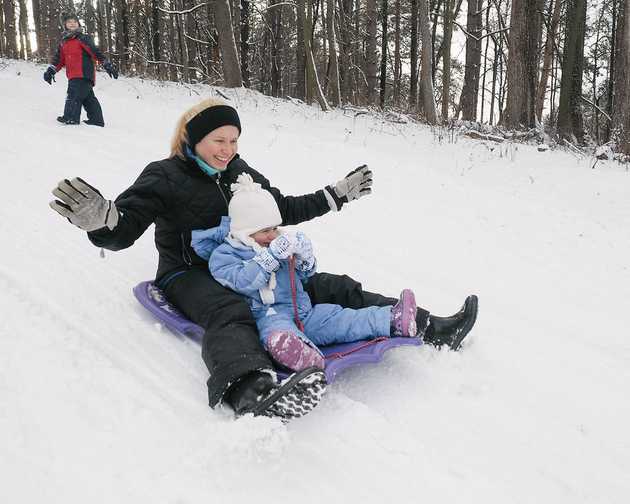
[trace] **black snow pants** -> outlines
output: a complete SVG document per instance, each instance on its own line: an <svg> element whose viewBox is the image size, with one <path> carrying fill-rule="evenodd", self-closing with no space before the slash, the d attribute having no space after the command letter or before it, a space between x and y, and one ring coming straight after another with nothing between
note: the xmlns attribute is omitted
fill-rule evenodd
<svg viewBox="0 0 630 504"><path fill-rule="evenodd" d="M173 278L165 288L166 297L190 319L206 329L202 345L202 357L210 373L207 383L210 407L216 407L229 385L251 371L272 368L272 362L260 343L256 324L244 297L222 286L212 278L206 268L189 270ZM324 273L319 273L311 277L305 288L309 295L313 304L326 303L338 304L344 307L357 309L369 306L383 306L396 304L397 299L363 291L361 284L348 277ZM419 308L419 317L428 317L429 313Z"/></svg>
<svg viewBox="0 0 630 504"><path fill-rule="evenodd" d="M63 116L67 122L78 124L80 123L81 110L83 106L87 113L88 120L94 125L104 126L104 121L101 106L93 91L93 84L89 79L77 78L68 81L67 95L64 110Z"/></svg>

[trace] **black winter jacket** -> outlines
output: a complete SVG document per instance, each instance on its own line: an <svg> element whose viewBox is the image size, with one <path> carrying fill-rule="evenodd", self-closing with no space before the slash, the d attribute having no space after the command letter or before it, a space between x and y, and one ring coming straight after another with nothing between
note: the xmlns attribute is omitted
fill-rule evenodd
<svg viewBox="0 0 630 504"><path fill-rule="evenodd" d="M191 246L191 230L206 229L219 225L222 216L227 215L228 202L231 197L230 185L235 182L238 175L244 172L249 173L255 181L271 192L278 204L284 225L297 224L327 213L330 209L322 190L300 196L283 196L278 189L271 187L268 180L249 166L237 155L229 164L226 170L212 177L204 173L193 160L175 157L150 163L131 186L116 198L115 202L120 214L119 222L113 231L105 227L87 234L94 245L111 250L120 250L131 246L151 224L155 222L155 242L160 257L155 281L166 281L176 273L194 267L207 268L207 261L197 256Z"/></svg>

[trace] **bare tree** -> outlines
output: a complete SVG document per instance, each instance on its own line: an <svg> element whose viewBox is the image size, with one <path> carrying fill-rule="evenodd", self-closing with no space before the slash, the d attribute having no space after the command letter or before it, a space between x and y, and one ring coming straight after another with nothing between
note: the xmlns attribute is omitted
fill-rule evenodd
<svg viewBox="0 0 630 504"><path fill-rule="evenodd" d="M418 17L419 15L419 25L422 41L421 71L420 74L420 89L422 108L426 119L429 124L437 124L439 121L436 108L435 96L433 84L432 67L433 58L432 49L431 34L429 24L429 17L427 4L427 0L417 0L419 8Z"/></svg>
<svg viewBox="0 0 630 504"><path fill-rule="evenodd" d="M410 82L409 103L409 107L412 111L416 109L418 100L418 92L417 88L418 82L418 17L419 11L418 2L421 0L411 0L411 16L410 21L411 25L410 42Z"/></svg>
<svg viewBox="0 0 630 504"><path fill-rule="evenodd" d="M299 19L302 23L304 39L304 46L306 58L306 98L309 103L315 97L319 103L323 111L329 110L329 107L320 85L315 64L311 43L311 35L313 27L313 17L312 6L309 0L298 0L297 6Z"/></svg>
<svg viewBox="0 0 630 504"><path fill-rule="evenodd" d="M536 89L538 65L538 45L540 25L540 0L513 0L510 25L509 44L509 53L507 69L507 101L504 119L505 125L510 128L530 128L536 125L535 108Z"/></svg>
<svg viewBox="0 0 630 504"><path fill-rule="evenodd" d="M586 22L586 0L568 0L567 6L566 31L562 69L560 96L557 127L559 136L580 143L584 142L583 118L581 109L584 51L584 42Z"/></svg>
<svg viewBox="0 0 630 504"><path fill-rule="evenodd" d="M221 51L222 60L223 64L224 82L227 87L240 87L243 85L234 34L228 0L215 0L214 5L214 10L216 23L219 28L218 33L219 46Z"/></svg>
<svg viewBox="0 0 630 504"><path fill-rule="evenodd" d="M542 116L549 77L551 73L552 59L553 54L556 44L556 35L560 17L562 2L561 0L550 0L549 8L553 7L553 12L550 24L547 27L547 33L544 51L543 66L537 92L536 103L536 116L538 120L542 120Z"/></svg>
<svg viewBox="0 0 630 504"><path fill-rule="evenodd" d="M626 0L620 0L617 27L614 91L613 98L613 127L616 134L619 148L625 155L630 155L630 1Z"/></svg>
<svg viewBox="0 0 630 504"><path fill-rule="evenodd" d="M17 45L17 32L16 25L15 6L13 0L3 0L3 13L4 23L5 45L5 53L8 58L18 58L19 55Z"/></svg>
<svg viewBox="0 0 630 504"><path fill-rule="evenodd" d="M382 0L381 6L382 34L381 56L380 73L380 84L379 103L381 108L384 108L386 96L387 72L388 25L388 0Z"/></svg>
<svg viewBox="0 0 630 504"><path fill-rule="evenodd" d="M443 120L448 120L449 112L451 69L451 44L453 24L453 13L452 8L453 4L453 0L446 0L444 6L444 24L443 49L442 94L441 112Z"/></svg>
<svg viewBox="0 0 630 504"><path fill-rule="evenodd" d="M393 98L393 103L396 108L400 107L400 93L402 72L401 51L401 32L400 28L401 10L401 0L395 0L394 15L394 55Z"/></svg>
<svg viewBox="0 0 630 504"><path fill-rule="evenodd" d="M376 38L377 30L377 4L376 0L367 0L366 5L366 58L365 71L367 78L367 103L370 105L375 104L376 98L376 91L378 83L377 76L378 65L377 60Z"/></svg>
<svg viewBox="0 0 630 504"><path fill-rule="evenodd" d="M339 106L341 102L339 74L339 68L336 37L336 27L335 4L334 0L327 0L327 7L326 14L327 24L326 22L329 52L329 82L328 93L331 99L333 106Z"/></svg>
<svg viewBox="0 0 630 504"><path fill-rule="evenodd" d="M460 103L463 120L476 121L479 89L479 83L481 59L483 0L468 0L467 19L466 57L464 80Z"/></svg>

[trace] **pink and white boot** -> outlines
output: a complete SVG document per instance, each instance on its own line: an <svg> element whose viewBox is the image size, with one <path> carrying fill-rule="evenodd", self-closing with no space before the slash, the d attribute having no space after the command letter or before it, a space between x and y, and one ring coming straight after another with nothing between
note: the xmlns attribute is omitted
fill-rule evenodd
<svg viewBox="0 0 630 504"><path fill-rule="evenodd" d="M291 331L275 331L270 334L267 340L267 349L273 360L279 364L293 371L297 372L312 367L324 369L325 365L325 359L319 350Z"/></svg>
<svg viewBox="0 0 630 504"><path fill-rule="evenodd" d="M416 303L413 291L405 288L401 293L397 304L392 307L391 312L391 321L390 325L391 329L390 333L392 337L414 337L417 335L416 314Z"/></svg>

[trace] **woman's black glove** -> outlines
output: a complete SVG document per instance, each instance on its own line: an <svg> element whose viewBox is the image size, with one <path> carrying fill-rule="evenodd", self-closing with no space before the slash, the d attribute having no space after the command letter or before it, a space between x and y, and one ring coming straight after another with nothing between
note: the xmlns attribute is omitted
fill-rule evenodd
<svg viewBox="0 0 630 504"><path fill-rule="evenodd" d="M326 186L324 190L325 195L331 210L338 211L342 208L343 204L354 200L371 193L372 179L372 172L366 165L362 165L351 172L343 179L332 185Z"/></svg>
<svg viewBox="0 0 630 504"><path fill-rule="evenodd" d="M49 83L51 86L53 81L55 81L55 77L54 77L56 73L55 67L51 65L47 69L44 73L43 75L43 79L48 83Z"/></svg>
<svg viewBox="0 0 630 504"><path fill-rule="evenodd" d="M109 200L105 200L99 191L80 178L74 178L70 181L64 178L51 193L61 200L50 201L50 207L62 216L67 218L71 223L88 232L97 230L106 227L112 230L116 227L119 217L115 204Z"/></svg>

